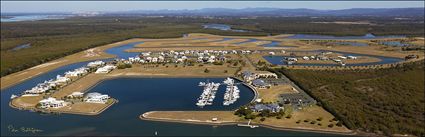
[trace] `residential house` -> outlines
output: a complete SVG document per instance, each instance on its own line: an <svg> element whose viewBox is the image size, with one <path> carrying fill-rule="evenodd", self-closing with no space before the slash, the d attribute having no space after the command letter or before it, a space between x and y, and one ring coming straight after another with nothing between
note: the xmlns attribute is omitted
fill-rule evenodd
<svg viewBox="0 0 425 137"><path fill-rule="evenodd" d="M84 101L86 102L93 103L106 103L107 101L110 97L107 95L106 94L104 95L101 94L96 92L92 92L94 93L89 93L84 97Z"/></svg>
<svg viewBox="0 0 425 137"><path fill-rule="evenodd" d="M60 108L66 106L68 103L62 100L58 100L54 98L50 97L49 98L41 100L40 102L39 100L40 108Z"/></svg>
<svg viewBox="0 0 425 137"><path fill-rule="evenodd" d="M265 82L263 82L265 81L260 79L256 79L252 81L252 85L257 88L261 89L270 88L271 86L271 85Z"/></svg>

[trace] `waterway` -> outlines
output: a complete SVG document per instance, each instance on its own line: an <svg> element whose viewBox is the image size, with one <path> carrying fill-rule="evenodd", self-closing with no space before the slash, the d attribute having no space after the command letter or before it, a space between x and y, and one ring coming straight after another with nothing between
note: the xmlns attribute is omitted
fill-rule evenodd
<svg viewBox="0 0 425 137"><path fill-rule="evenodd" d="M311 53L317 54L323 52L330 52L342 54L344 56L364 56L376 58L380 59L380 61L376 62L360 63L346 64L346 66L362 66L375 65L388 64L395 63L405 60L401 58L398 58L373 55L360 54L347 52L330 51L326 50L317 50L315 51L311 51ZM269 62L275 65L288 65L283 61L282 60L286 57L291 57L289 56L272 56L268 55L270 56L263 56L263 58L267 60ZM332 64L314 63L296 63L290 65L299 66L338 66L338 64ZM294 51L286 51L289 52L293 52L297 53ZM302 57L298 57L296 58L300 58ZM304 52L306 51L301 51Z"/></svg>
<svg viewBox="0 0 425 137"><path fill-rule="evenodd" d="M29 48L32 46L30 45L32 44L29 43L25 44L19 45L9 50L12 51L17 51L23 49Z"/></svg>
<svg viewBox="0 0 425 137"><path fill-rule="evenodd" d="M79 135L92 136L118 135L123 136L127 135L150 136L156 132L160 135L167 135L202 136L206 135L245 136L306 136L333 135L331 134L275 130L261 127L255 129L236 127L238 126L214 126L161 122L147 121L143 121L138 118L140 114L148 111L157 110L231 110L236 108L251 101L254 95L250 89L242 85L238 85L241 91L241 98L235 104L228 106L221 105L223 100L224 86L220 87L213 105L202 108L198 108L195 104L198 97L202 91L202 87L198 87L198 82L207 80L217 82L221 82L224 78L120 78L105 80L87 91L90 92L98 92L110 95L120 101L100 114L95 116L87 116L67 114L61 114L57 115L49 114L48 115L39 113L19 110L9 107L10 95L17 94L36 85L36 84L52 78L59 74L63 74L66 71L81 67L89 62L82 62L64 66L27 80L19 84L12 86L1 91L1 136L13 136L17 135L36 136L54 135L73 136ZM122 52L125 50L133 47L141 42L136 42L116 47L106 50L108 53L117 55L118 58L124 58L137 55L137 53ZM21 128L28 128L37 129L37 132L26 132L21 130Z"/></svg>
<svg viewBox="0 0 425 137"><path fill-rule="evenodd" d="M322 35L318 35L300 34L296 34L285 38L288 39L317 39L328 40L333 39L350 40L367 39L376 39L393 38L405 38L405 36L394 35L382 36L376 36L372 34L368 33L363 36L340 36Z"/></svg>
<svg viewBox="0 0 425 137"><path fill-rule="evenodd" d="M205 24L201 26L205 27L203 28L206 29L214 29L226 31L242 32L250 32L246 30L234 29L232 29L230 25L224 24Z"/></svg>
<svg viewBox="0 0 425 137"><path fill-rule="evenodd" d="M5 18L1 18L1 22L13 22L26 21L30 21L45 20L62 19L64 19L70 16L71 15L20 15L18 16L13 16Z"/></svg>
<svg viewBox="0 0 425 137"><path fill-rule="evenodd" d="M356 42L352 42L344 41L342 42L335 42L333 43L337 45L348 46L355 46L359 47L370 46L366 43Z"/></svg>
<svg viewBox="0 0 425 137"><path fill-rule="evenodd" d="M380 42L378 43L386 46L388 46L401 47L410 46L410 44L399 42L401 41L382 41L384 42Z"/></svg>

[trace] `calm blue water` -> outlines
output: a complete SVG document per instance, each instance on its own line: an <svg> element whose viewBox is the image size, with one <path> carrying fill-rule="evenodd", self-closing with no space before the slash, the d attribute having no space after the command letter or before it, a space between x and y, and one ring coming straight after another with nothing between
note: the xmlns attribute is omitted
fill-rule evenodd
<svg viewBox="0 0 425 137"><path fill-rule="evenodd" d="M363 36L340 36L322 35L316 35L300 34L296 34L292 36L286 37L288 39L374 39L391 38L403 38L406 36L398 36L394 35L386 36L376 36L370 33Z"/></svg>
<svg viewBox="0 0 425 137"><path fill-rule="evenodd" d="M261 45L261 46L266 47L276 47L282 42L277 41L273 41L270 43ZM281 46L284 47L293 47L291 46Z"/></svg>
<svg viewBox="0 0 425 137"><path fill-rule="evenodd" d="M222 42L232 40L235 38L224 38L220 40L210 41L210 43L215 42Z"/></svg>
<svg viewBox="0 0 425 137"><path fill-rule="evenodd" d="M376 65L385 64L396 63L404 60L405 59L390 57L379 56L373 55L360 54L345 52L329 51L331 52L343 54L345 56L367 56L377 58L381 60L381 61L378 62L362 63L346 64L346 66L359 66ZM286 63L282 61L285 57L290 57L288 56L263 56L264 60L265 59L272 64L279 65L287 65ZM291 65L300 66L337 66L337 64L331 64L313 63L296 63ZM328 52L328 50L318 50L314 51L311 51L315 53ZM292 52L294 51L289 51Z"/></svg>
<svg viewBox="0 0 425 137"><path fill-rule="evenodd" d="M30 48L32 46L30 45L32 44L29 43L25 44L19 45L11 49L11 51L15 51L27 48Z"/></svg>
<svg viewBox="0 0 425 137"><path fill-rule="evenodd" d="M282 42L278 41L271 41L270 43L266 44L259 45L259 46L268 47L287 47L289 48L293 47L297 47L295 46L280 46L278 45ZM244 41L234 43L232 44L240 45L253 42L262 41L267 41L265 40L253 39L249 39Z"/></svg>
<svg viewBox="0 0 425 137"><path fill-rule="evenodd" d="M29 21L44 20L59 19L63 19L69 16L65 15L22 15L20 16L14 16L11 18L1 18L1 22L12 22L25 21Z"/></svg>
<svg viewBox="0 0 425 137"><path fill-rule="evenodd" d="M239 45L248 43L260 41L256 39L249 39L244 41L233 43L234 44Z"/></svg>
<svg viewBox="0 0 425 137"><path fill-rule="evenodd" d="M103 81L89 90L89 92L99 92L108 94L119 100L119 102L97 116L86 116L65 114L55 115L48 115L14 109L8 106L11 94L17 94L36 85L38 83L53 78L58 74L62 74L66 71L81 67L89 62L82 62L64 66L46 73L27 80L21 83L1 91L1 136L5 136L24 135L28 136L39 135L66 135L70 136L81 135L89 136L122 135L152 136L157 131L159 135L184 135L199 136L212 135L233 136L237 135L242 136L315 136L324 135L328 136L333 134L286 131L274 130L260 127L255 129L236 127L237 126L221 126L217 127L206 125L201 125L159 122L143 121L138 118L140 114L148 111L157 110L232 110L251 101L253 94L251 90L243 85L239 85L241 92L241 98L235 104L228 106L221 106L225 86L220 87L215 100L214 105L202 108L198 108L195 104L198 97L202 92L202 88L197 86L198 82L207 80L207 78L120 78ZM121 52L139 43L135 42L107 50L108 53L113 53L122 58L133 56L132 53ZM24 127L40 129L44 131L36 133L10 132L9 127L17 128ZM221 82L224 78L209 78L208 80L216 82Z"/></svg>
<svg viewBox="0 0 425 137"><path fill-rule="evenodd" d="M123 44L125 45L115 47L105 50L105 52L111 54L116 55L116 58L123 59L128 59L130 57L134 57L140 54L136 52L125 52L125 50L133 48L134 46L140 44L145 43L143 42L135 42L133 43Z"/></svg>
<svg viewBox="0 0 425 137"><path fill-rule="evenodd" d="M242 32L247 32L249 31L245 30L232 29L230 25L222 24L205 24L201 26L205 27L203 28L206 29L214 29L226 31Z"/></svg>
<svg viewBox="0 0 425 137"><path fill-rule="evenodd" d="M355 46L359 46L361 47L366 46L370 46L366 43L354 42L349 42L345 41L343 42L335 42L335 44L340 45L344 45Z"/></svg>
<svg viewBox="0 0 425 137"><path fill-rule="evenodd" d="M409 44L400 42L401 41L382 41L384 42L380 42L378 43L386 46L393 46L400 47L409 46Z"/></svg>

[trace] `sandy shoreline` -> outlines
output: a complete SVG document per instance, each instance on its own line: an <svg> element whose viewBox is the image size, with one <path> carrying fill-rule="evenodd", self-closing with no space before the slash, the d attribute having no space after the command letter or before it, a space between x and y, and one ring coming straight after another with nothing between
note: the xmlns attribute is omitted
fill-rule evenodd
<svg viewBox="0 0 425 137"><path fill-rule="evenodd" d="M178 123L197 124L204 125L221 126L232 125L236 126L238 124L246 124L246 122L227 121L221 122L220 121L216 122L211 121L211 122L204 121L188 120L169 119L167 118L158 118L150 117L147 115L153 112L160 112L158 111L150 111L142 114L138 117L142 120L154 121L163 122L173 122ZM288 127L280 127L256 123L252 125L257 125L263 127L277 130L290 131L310 132L317 133L323 133L341 135L355 135L358 134L354 131L345 132L331 131L321 130L309 128L296 127L292 128ZM240 127L243 128L249 128L247 127Z"/></svg>

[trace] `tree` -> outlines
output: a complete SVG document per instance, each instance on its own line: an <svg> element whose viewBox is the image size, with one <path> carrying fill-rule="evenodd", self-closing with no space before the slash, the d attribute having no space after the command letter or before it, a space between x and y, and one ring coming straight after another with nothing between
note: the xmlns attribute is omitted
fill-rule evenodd
<svg viewBox="0 0 425 137"><path fill-rule="evenodd" d="M262 117L269 117L271 112L269 111L271 110L266 109L264 110L262 110L259 115Z"/></svg>
<svg viewBox="0 0 425 137"><path fill-rule="evenodd" d="M339 127L341 127L343 125L342 121L338 121L336 125Z"/></svg>
<svg viewBox="0 0 425 137"><path fill-rule="evenodd" d="M204 71L205 73L209 73L211 71L206 68Z"/></svg>
<svg viewBox="0 0 425 137"><path fill-rule="evenodd" d="M256 115L251 114L247 114L245 117L245 119L255 119L256 117Z"/></svg>
<svg viewBox="0 0 425 137"><path fill-rule="evenodd" d="M285 117L288 119L289 119L293 116L290 114L289 114Z"/></svg>

